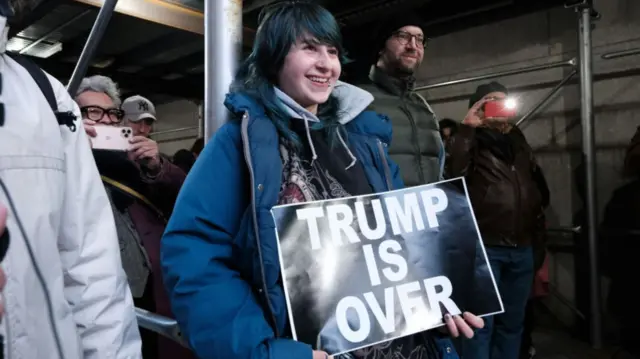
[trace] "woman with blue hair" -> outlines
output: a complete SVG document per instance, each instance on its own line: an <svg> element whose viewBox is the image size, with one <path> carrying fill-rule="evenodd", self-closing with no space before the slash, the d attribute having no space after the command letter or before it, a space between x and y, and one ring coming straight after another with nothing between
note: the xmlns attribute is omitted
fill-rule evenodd
<svg viewBox="0 0 640 359"><path fill-rule="evenodd" d="M386 117L365 110L373 99L372 95L354 86L338 81L344 56L339 26L331 14L319 5L302 2L286 2L270 6L263 12L252 52L239 71L225 102L234 119L219 129L203 151L184 184L162 242L162 262L165 285L170 295L173 311L191 347L200 359L318 359L327 357L327 353L312 350L311 346L292 340L281 276L274 224L270 211L273 206L380 192L403 187L398 168L388 157L387 148L393 131ZM411 344L385 345L383 350L431 350L427 358L440 358L446 351L428 331ZM473 335L472 327L482 327L483 320L465 312L464 317L446 318L451 335Z"/></svg>

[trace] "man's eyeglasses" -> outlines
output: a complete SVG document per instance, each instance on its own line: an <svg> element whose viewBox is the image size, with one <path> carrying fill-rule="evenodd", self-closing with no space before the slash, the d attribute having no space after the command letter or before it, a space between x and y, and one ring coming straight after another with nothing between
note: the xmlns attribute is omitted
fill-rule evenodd
<svg viewBox="0 0 640 359"><path fill-rule="evenodd" d="M80 109L83 115L90 120L94 121L98 121L102 120L106 115L112 123L117 123L121 122L124 117L124 111L120 109L105 109L101 107L97 106L85 106Z"/></svg>
<svg viewBox="0 0 640 359"><path fill-rule="evenodd" d="M403 31L398 31L393 34L393 35L398 41L401 45L406 45L410 43L412 39L415 39L416 45L426 48L427 44L427 39L423 36L425 35L416 35Z"/></svg>

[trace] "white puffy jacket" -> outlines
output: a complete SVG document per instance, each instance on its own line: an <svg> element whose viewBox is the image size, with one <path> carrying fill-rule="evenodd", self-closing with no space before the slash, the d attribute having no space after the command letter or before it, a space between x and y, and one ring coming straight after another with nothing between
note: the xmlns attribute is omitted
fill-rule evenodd
<svg viewBox="0 0 640 359"><path fill-rule="evenodd" d="M113 215L89 147L88 140L80 124L74 133L65 126L60 127L44 95L26 70L4 54L7 32L6 19L0 16L0 72L2 76L2 91L0 98L5 107L5 123L0 129L0 175L16 205L16 214L10 211L7 226L11 235L9 251L2 264L8 279L4 292L5 312L0 331L4 337L5 359L59 359L51 326L44 292L37 278L16 221L19 217L26 230L28 239L44 276L53 305L53 315L61 340L65 359L108 359L141 358L141 342L130 291L121 263ZM59 81L49 76L60 111L72 111L80 117L79 109ZM0 202L8 207L6 195L0 190Z"/></svg>

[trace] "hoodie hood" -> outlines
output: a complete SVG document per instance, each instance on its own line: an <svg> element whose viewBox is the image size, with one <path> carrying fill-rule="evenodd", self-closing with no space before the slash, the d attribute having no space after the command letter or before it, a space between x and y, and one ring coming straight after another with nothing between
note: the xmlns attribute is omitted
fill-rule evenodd
<svg viewBox="0 0 640 359"><path fill-rule="evenodd" d="M373 101L374 97L368 92L350 84L339 81L337 81L331 94L338 98L339 107L337 113L338 117L338 122L343 126L355 118L369 106ZM320 122L318 117L304 108L282 91L276 87L275 92L282 105L283 108L291 118L304 121L307 138L312 154L312 164L318 157L314 146L310 131L309 122ZM340 142L352 161L345 169L347 170L355 165L357 160L343 138L339 130L337 134Z"/></svg>
<svg viewBox="0 0 640 359"><path fill-rule="evenodd" d="M373 95L366 91L348 83L337 81L331 94L339 99L338 118L338 122L343 125L348 123L355 118L362 112L372 103L374 99ZM311 122L319 122L318 117L305 109L290 97L278 88L275 88L276 95L283 105L283 109L293 118L300 119L305 119Z"/></svg>

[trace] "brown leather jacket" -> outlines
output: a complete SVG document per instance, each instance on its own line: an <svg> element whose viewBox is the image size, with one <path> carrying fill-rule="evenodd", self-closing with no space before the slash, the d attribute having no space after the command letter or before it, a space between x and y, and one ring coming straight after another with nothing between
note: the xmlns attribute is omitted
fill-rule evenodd
<svg viewBox="0 0 640 359"><path fill-rule="evenodd" d="M515 126L507 135L502 135L493 130L482 128L477 129L462 124L458 131L448 142L449 162L446 167L448 178L464 176L478 225L485 245L502 246L523 246L540 244L544 237L544 229L543 202L547 202L541 189L540 178L544 179L535 161L532 150L521 131Z"/></svg>

